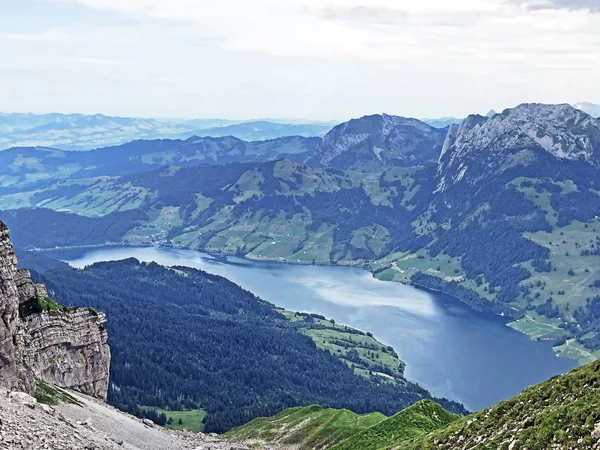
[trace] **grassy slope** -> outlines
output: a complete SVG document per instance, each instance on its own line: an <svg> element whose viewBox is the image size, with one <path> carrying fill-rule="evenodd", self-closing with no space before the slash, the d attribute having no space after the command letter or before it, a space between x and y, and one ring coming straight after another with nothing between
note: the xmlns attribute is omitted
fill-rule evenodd
<svg viewBox="0 0 600 450"><path fill-rule="evenodd" d="M385 415L378 413L359 415L348 410L326 409L316 405L314 406L293 408L287 409L270 418L257 418L245 425L234 429L225 434L225 437L238 441L255 440L267 444L294 445L303 450L322 449L328 448L341 441L386 419Z"/></svg>
<svg viewBox="0 0 600 450"><path fill-rule="evenodd" d="M223 207L214 213L213 220L201 227L196 225L196 217L209 207L213 199L197 194L197 208L190 218L184 219L182 207L160 205L147 211L149 220L129 232L124 238L131 246L171 242L174 246L230 254L242 254L249 258L283 261L304 264L330 264L332 254L338 264L367 266L381 280L410 283L412 274L421 272L448 280L461 280L465 273L460 259L441 254L433 259L424 248L416 252L381 254L390 237L388 231L379 224L354 230L350 244L359 249L371 250L381 255L373 261L365 262L348 252L344 254L336 252L334 237L336 230L333 225L323 223L315 229L311 228L312 215L307 209L290 217L283 213L268 216L258 211L236 216L232 206ZM572 320L572 313L579 305L585 308L586 300L600 294L600 290L590 286L596 279L600 279L600 256L580 256L581 251L588 248L600 232L600 219L595 219L586 224L578 222L547 232L526 233L525 237L550 249L550 261L554 270L549 273L536 272L529 263L522 263L532 276L521 284L530 288L531 295L518 297L514 306L522 310L535 308L551 296L562 314L559 319L549 319L529 310L526 317L510 326L536 339L552 340L570 337L558 326L563 322ZM282 182L278 192L284 195L297 195L336 191L342 188L363 188L374 204L389 205L398 194L397 187L381 185L378 175L358 172L332 173L323 169L307 169L289 161L278 161L270 173ZM39 203L54 210L68 210L81 214L104 214L138 208L143 200L153 200L157 194L149 189L118 183L115 178L101 177L93 180L76 180L86 189L74 196L54 197ZM224 188L234 194L234 205L254 196L261 198L264 194L261 184L265 175L256 168L249 168L232 186ZM403 194L403 204L410 208L408 202L418 188L413 177L416 168L392 168L382 176L386 182L400 182L407 189ZM547 212L546 217L550 225L556 225L556 218L547 192L538 193L533 189L520 185L526 178L518 177L509 184L522 192L528 199ZM559 353L586 362L600 355L600 350L591 355L584 347L581 352L576 342L556 348ZM496 294L490 294L488 282L478 285L472 280L466 279L460 284L486 299L495 300ZM430 231L439 225L430 221L430 210L413 222L413 228L418 234ZM577 189L571 182L557 183L567 193ZM67 180L58 184L62 186L76 182ZM14 198L21 202L24 194L20 193ZM12 197L8 194L2 202L9 202ZM443 228L450 224L438 224Z"/></svg>
<svg viewBox="0 0 600 450"><path fill-rule="evenodd" d="M168 418L173 418L172 423L166 425L166 428L173 430L185 430L193 432L202 432L204 429L204 425L203 420L207 415L206 411L199 409L180 411L174 411L153 407L142 406L143 409L153 410L160 414L164 413ZM178 424L181 418L182 423Z"/></svg>
<svg viewBox="0 0 600 450"><path fill-rule="evenodd" d="M325 319L301 315L288 311L281 310L284 315L297 326L299 330L312 338L318 348L326 350L337 356L349 366L353 366L356 374L367 378L373 375L381 377L387 381L404 384L406 381L403 376L405 364L391 347L385 346L374 338L371 334L356 330L346 326L337 324ZM349 351L356 351L361 361L347 359ZM382 366L386 369L383 373L378 366Z"/></svg>
<svg viewBox="0 0 600 450"><path fill-rule="evenodd" d="M380 450L391 448L408 439L416 437L444 427L457 420L461 417L448 412L434 402L427 400L423 400L370 428L356 434L332 448L332 450Z"/></svg>
<svg viewBox="0 0 600 450"><path fill-rule="evenodd" d="M598 438L593 438L592 433L600 420L600 360L575 369L568 374L555 377L545 382L527 389L519 396L455 422L444 429L406 443L397 448L404 450L454 449L493 450L522 449L539 450L552 448L561 449L585 449L598 448Z"/></svg>

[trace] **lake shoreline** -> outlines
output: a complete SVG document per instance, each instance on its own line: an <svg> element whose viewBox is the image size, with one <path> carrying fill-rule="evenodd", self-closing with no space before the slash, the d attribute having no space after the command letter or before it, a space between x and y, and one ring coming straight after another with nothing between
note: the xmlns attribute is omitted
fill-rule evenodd
<svg viewBox="0 0 600 450"><path fill-rule="evenodd" d="M133 245L129 243L107 242L103 244L92 244L42 249L35 248L30 251L43 252L78 249L112 247L149 248L167 248L201 252L225 261L230 257L240 258L252 262L268 262L298 266L345 267L353 267L371 274L374 279L380 279L375 276L380 270L369 270L367 262L350 261L345 264L335 264L318 262L312 263L297 262L283 258L255 257L247 255L241 255L212 249L194 249L176 245L148 244ZM499 312L493 311L493 305L478 308L460 297L442 289L436 289L419 283L391 280L394 282L410 286L427 292L448 295L468 306L476 312L489 313L502 317L508 316L505 311ZM577 360L581 365L590 362L590 352L585 347L579 352L572 352L567 346L552 347L558 356ZM527 336L533 341L548 340L553 339L538 339L535 334L529 333L515 325L520 319L524 317L525 313L520 311L508 319L505 325Z"/></svg>
<svg viewBox="0 0 600 450"><path fill-rule="evenodd" d="M290 310L319 314L359 330L372 330L378 340L393 347L407 364L406 377L417 382L435 396L455 399L474 411L514 396L526 387L570 370L578 363L570 358L557 358L547 342L536 343L523 334L506 327L506 318L494 314L477 312L458 297L417 288L401 283L384 283L362 267L325 264L283 264L275 260L258 261L234 255L186 249L181 247L116 245L109 246L90 246L71 249L49 249L48 255L80 268L102 261L135 258L141 261L154 261L165 266L188 266L224 277L272 304Z"/></svg>

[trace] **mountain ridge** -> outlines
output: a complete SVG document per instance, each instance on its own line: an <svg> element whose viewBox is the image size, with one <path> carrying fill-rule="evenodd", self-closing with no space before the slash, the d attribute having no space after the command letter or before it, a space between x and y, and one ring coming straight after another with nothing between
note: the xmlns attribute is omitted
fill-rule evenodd
<svg viewBox="0 0 600 450"><path fill-rule="evenodd" d="M435 158L437 147L441 145L445 131L431 126L417 119L407 118L382 114L378 114L351 120L335 127L324 137L323 142L318 145L313 156L308 161L322 166L339 169L368 170L405 165L415 165L428 162ZM352 159L348 162L349 153Z"/></svg>
<svg viewBox="0 0 600 450"><path fill-rule="evenodd" d="M0 113L0 150L17 146L23 147L30 146L58 147L66 150L81 151L121 144L138 139L164 139L187 138L195 134L217 137L232 135L245 140L266 140L293 135L302 135L306 137L321 136L331 128L332 124L317 122L301 122L288 123L284 121L264 120L186 119L162 119L109 116L101 114L87 115L78 113L74 114L51 113L47 114L17 113Z"/></svg>
<svg viewBox="0 0 600 450"><path fill-rule="evenodd" d="M600 185L597 180L600 143L598 120L567 105L524 104L489 117L474 115L444 131L411 120L378 115L367 116L337 127L325 137L326 147L316 146L307 164L302 164L307 152L297 153L299 161L281 160L181 167L175 165L132 175L48 181L41 187L21 188L18 183L3 191L1 208L17 209L7 215L22 218L29 233L39 225L34 216L51 218L47 211L18 211L23 207L41 207L88 216L88 224L127 222L108 240L133 245L161 244L270 260L309 264L352 264L368 269L381 279L421 285L455 295L475 308L522 318L511 325L537 338L556 340L560 352L587 361L591 352L600 357L600 317L593 306L600 301L594 279L600 279L596 238L600 213ZM78 231L64 235L74 217L57 214L35 238L51 245L52 239L40 239L53 229L54 242L76 242ZM26 168L21 181L47 173L31 165Z"/></svg>

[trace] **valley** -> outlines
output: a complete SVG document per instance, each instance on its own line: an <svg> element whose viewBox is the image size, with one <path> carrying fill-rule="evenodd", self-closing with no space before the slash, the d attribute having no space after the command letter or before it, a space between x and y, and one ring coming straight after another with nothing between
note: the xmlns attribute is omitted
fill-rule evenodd
<svg viewBox="0 0 600 450"><path fill-rule="evenodd" d="M396 444L384 427L403 428L399 443L441 428L451 428L454 416L438 421L443 414L431 400L454 412L483 409L517 395L522 389L600 357L600 219L600 186L595 175L600 161L600 121L566 105L525 104L498 114L474 115L443 130L416 120L386 115L367 116L341 124L321 138L284 137L264 142L247 142L228 137L133 142L116 147L76 153L53 149L17 148L1 152L0 218L14 230L14 242L31 266L41 268L33 275L69 306L88 305L108 313L114 353L108 400L122 409L171 428L225 432L258 417L282 412L285 424L295 416L287 416L287 407L307 407L313 403L335 408L330 413L307 412L312 421L331 423L360 420L337 412L344 407L359 415L380 412L391 418L348 436L347 448L382 447ZM40 307L63 312L58 304L45 302ZM250 433L272 429L269 419ZM420 423L414 431L393 421ZM223 276L242 287L237 289L214 276ZM191 301L201 289L204 306ZM53 257L83 270L71 271ZM241 342L252 343L242 358ZM135 346L122 345L144 336ZM240 362L252 376L240 372Z"/></svg>
<svg viewBox="0 0 600 450"><path fill-rule="evenodd" d="M416 285L454 295L476 309L519 319L511 326L537 339L551 340L558 352L585 362L600 356L599 271L598 241L600 198L596 175L600 134L599 121L567 105L525 104L488 117L474 115L446 129L437 129L417 120L384 115L367 116L338 125L323 138L282 138L267 142L249 142L211 138L187 141L139 141L114 148L78 153L70 164L71 154L35 149L14 149L0 153L5 165L0 205L6 221L25 227L16 244L25 248L117 243L133 246L162 245L254 259L303 264L357 266L371 271L378 279Z"/></svg>
<svg viewBox="0 0 600 450"><path fill-rule="evenodd" d="M265 261L254 261L233 257L226 258L195 251L165 248L111 247L101 248L58 250L43 253L65 261L75 267L82 268L100 261L124 259L134 257L141 261L155 261L162 265L191 267L222 276L275 305L290 311L303 311L313 313L360 330L372 331L375 338L394 349L406 364L404 375L410 380L416 381L437 396L459 400L470 410L478 410L514 395L524 388L575 367L577 362L567 358L557 358L552 350L552 341L535 342L506 326L507 319L488 313L477 313L457 299L441 294L429 293L396 283L385 283L373 278L370 273L357 268L285 264ZM330 344L331 340L328 336L316 339L317 346L337 350L340 346ZM379 362L390 356L380 353ZM320 337L325 331L316 330ZM360 353L372 351L365 348Z"/></svg>

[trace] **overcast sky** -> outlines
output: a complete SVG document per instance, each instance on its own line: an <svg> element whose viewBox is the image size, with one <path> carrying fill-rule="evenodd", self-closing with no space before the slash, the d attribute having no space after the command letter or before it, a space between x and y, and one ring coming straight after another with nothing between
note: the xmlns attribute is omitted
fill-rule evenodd
<svg viewBox="0 0 600 450"><path fill-rule="evenodd" d="M281 118L342 119L380 112L418 117L462 116L474 112L484 113L532 101L550 103L587 101L600 103L600 0L0 0L0 110L7 112L75 112L164 117Z"/></svg>

